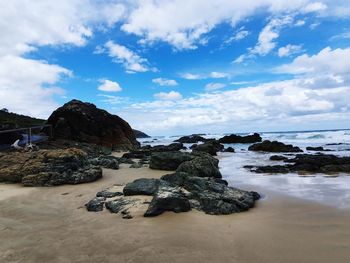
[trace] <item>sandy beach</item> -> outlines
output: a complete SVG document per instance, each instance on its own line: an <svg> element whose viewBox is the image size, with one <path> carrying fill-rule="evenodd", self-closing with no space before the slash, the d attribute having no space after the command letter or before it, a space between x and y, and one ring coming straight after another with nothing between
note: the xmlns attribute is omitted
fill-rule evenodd
<svg viewBox="0 0 350 263"><path fill-rule="evenodd" d="M147 168L130 169L124 164L118 171L104 170L104 178L93 183L77 185L68 185L56 187L26 188L19 185L1 184L0 217L1 240L0 245L0 262L270 262L309 262L348 262L350 255L350 211L337 209L284 196L261 189L250 189L263 191L268 197L259 201L257 207L244 213L221 216L212 216L196 211L177 214L169 212L154 218L142 218L145 207L133 212L134 218L129 220L124 219L118 214L112 214L105 210L99 213L87 212L83 205L94 197L97 191L110 187L116 187L138 178L158 178L167 172L151 170Z"/></svg>

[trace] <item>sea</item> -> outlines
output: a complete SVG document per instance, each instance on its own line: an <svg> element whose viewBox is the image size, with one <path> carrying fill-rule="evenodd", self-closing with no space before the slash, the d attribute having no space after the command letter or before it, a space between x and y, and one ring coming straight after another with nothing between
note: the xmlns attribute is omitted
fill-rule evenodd
<svg viewBox="0 0 350 263"><path fill-rule="evenodd" d="M248 150L249 144L224 144L226 148L230 146L235 149L235 153L218 153L219 163L219 167L224 179L228 181L228 185L248 190L258 190L266 200L270 195L264 193L276 193L323 204L328 206L337 207L341 209L350 209L350 174L324 175L326 174L300 175L296 173L282 174L258 174L250 171L243 166L248 165L270 165L283 164L283 162L270 161L269 157L276 154L253 152ZM340 156L350 156L350 130L318 130L316 131L299 131L277 132L265 132L259 133L264 140L274 140L300 147L305 153L314 154L316 152L308 151L305 148L309 146L315 147L320 146L333 151L324 153ZM166 145L172 143L182 135L174 136L156 136L149 138L139 139L142 145ZM202 137L218 139L228 134L206 134ZM238 135L247 135L250 133L242 133ZM188 148L192 144L184 144Z"/></svg>

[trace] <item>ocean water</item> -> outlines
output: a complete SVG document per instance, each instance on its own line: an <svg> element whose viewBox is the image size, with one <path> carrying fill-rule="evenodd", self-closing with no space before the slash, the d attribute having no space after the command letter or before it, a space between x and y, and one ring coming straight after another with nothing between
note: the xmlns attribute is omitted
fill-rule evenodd
<svg viewBox="0 0 350 263"><path fill-rule="evenodd" d="M230 186L240 187L244 189L255 190L256 187L267 199L269 196L264 194L264 189L282 194L287 195L344 209L350 209L350 174L340 174L336 177L332 177L321 174L316 174L311 176L303 177L295 173L271 175L272 174L259 174L253 173L242 167L246 165L269 165L283 164L283 162L270 161L269 157L274 154L265 153L251 152L247 150L250 144L225 144L225 147L231 146L235 149L236 153L217 153L220 160L219 166L224 179L228 181ZM350 130L331 130L329 131L316 131L260 133L263 139L276 140L285 143L292 144L301 148L306 153L314 154L316 152L310 152L306 151L306 146L323 146L324 148L334 150L328 153L341 156L350 156ZM150 144L150 145L169 144L181 136L158 136L140 140L143 145ZM208 138L221 138L225 134L210 134L202 136ZM184 144L188 147L192 144Z"/></svg>

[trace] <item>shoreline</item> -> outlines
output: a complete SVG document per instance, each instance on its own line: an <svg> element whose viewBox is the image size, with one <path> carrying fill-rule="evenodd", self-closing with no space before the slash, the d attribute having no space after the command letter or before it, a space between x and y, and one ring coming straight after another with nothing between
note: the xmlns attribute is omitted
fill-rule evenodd
<svg viewBox="0 0 350 263"><path fill-rule="evenodd" d="M129 169L127 165L123 165L116 171L104 169L104 177L96 182L86 184L51 187L28 188L22 186L0 185L0 189L16 189L17 196L12 195L0 201L1 239L6 242L0 242L0 261L9 262L145 262L271 262L345 262L350 254L350 211L337 209L290 197L276 195L269 192L269 198L258 201L256 207L247 212L218 216L208 215L195 210L178 214L167 212L155 218L144 218L142 209L135 210L134 218L129 220L123 219L117 214L112 214L105 210L99 213L87 212L83 205L94 197L96 192L111 186L125 183L141 177L157 178L169 172L153 170L147 168Z"/></svg>

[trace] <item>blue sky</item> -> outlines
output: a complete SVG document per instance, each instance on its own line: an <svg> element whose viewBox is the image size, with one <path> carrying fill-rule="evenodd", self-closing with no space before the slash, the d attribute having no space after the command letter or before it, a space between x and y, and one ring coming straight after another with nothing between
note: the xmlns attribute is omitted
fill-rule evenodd
<svg viewBox="0 0 350 263"><path fill-rule="evenodd" d="M59 2L14 0L0 3L0 29L3 39L0 43L0 106L16 112L33 116L47 118L54 109L73 98L91 102L125 119L134 127L154 135L205 132L242 132L350 128L350 2L346 0L298 0L294 1L276 0L237 1L221 0L204 2L199 0L127 1L115 0L102 1L64 0Z"/></svg>

